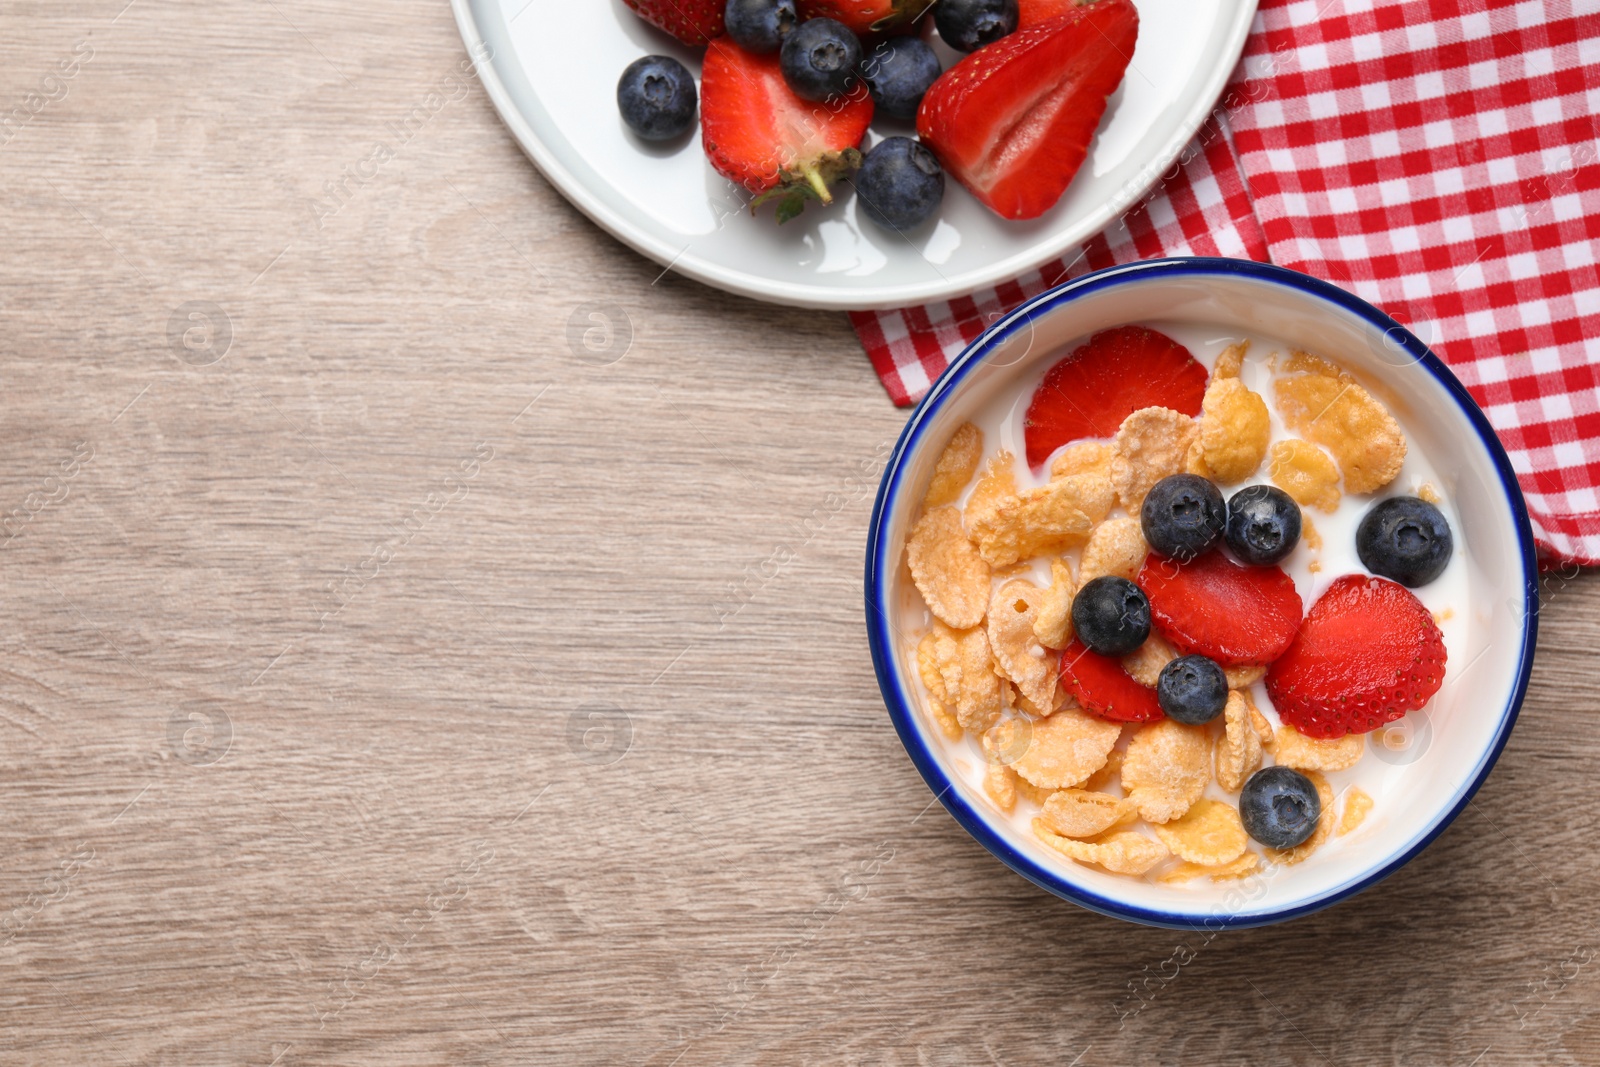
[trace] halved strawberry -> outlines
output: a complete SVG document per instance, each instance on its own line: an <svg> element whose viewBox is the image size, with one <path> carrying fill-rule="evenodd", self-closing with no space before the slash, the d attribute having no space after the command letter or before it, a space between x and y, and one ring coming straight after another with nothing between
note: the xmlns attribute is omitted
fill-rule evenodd
<svg viewBox="0 0 1600 1067"><path fill-rule="evenodd" d="M1268 669L1266 689L1281 719L1309 737L1328 739L1368 732L1424 706L1442 685L1447 655L1442 634L1428 609L1407 589L1386 579L1353 573L1336 579L1312 606L1289 649Z"/></svg>
<svg viewBox="0 0 1600 1067"><path fill-rule="evenodd" d="M1061 653L1059 676L1064 687L1086 711L1108 720L1124 722L1148 722L1162 718L1164 714L1156 698L1155 691L1140 684L1125 672L1118 659L1094 653L1075 637Z"/></svg>
<svg viewBox="0 0 1600 1067"><path fill-rule="evenodd" d="M1058 448L1077 439L1112 437L1131 412L1150 406L1166 407L1194 417L1200 413L1208 374L1186 348L1165 335L1141 326L1125 326L1099 332L1048 371L1031 401L1023 422L1027 459L1032 466L1040 465Z"/></svg>
<svg viewBox="0 0 1600 1067"><path fill-rule="evenodd" d="M1042 23L1069 13L1077 7L1083 6L1090 0L1019 0L1019 29L1025 29Z"/></svg>
<svg viewBox="0 0 1600 1067"><path fill-rule="evenodd" d="M801 18L826 17L841 22L859 36L890 32L913 23L925 13L934 0L799 0L798 9Z"/></svg>
<svg viewBox="0 0 1600 1067"><path fill-rule="evenodd" d="M757 194L751 211L768 199L778 199L777 218L781 223L801 213L808 198L831 204L830 183L852 172L862 161L858 148L872 118L874 103L861 83L849 95L821 104L804 100L789 89L782 76L779 55L753 55L726 38L709 44L702 73L700 104L703 148L717 172Z"/></svg>
<svg viewBox="0 0 1600 1067"><path fill-rule="evenodd" d="M725 0L625 0L628 6L646 21L689 45L704 45L711 39L722 36L725 32Z"/></svg>
<svg viewBox="0 0 1600 1067"><path fill-rule="evenodd" d="M947 169L985 205L1009 220L1039 217L1059 200L1085 159L1090 142L1106 108L1106 98L1117 88L1133 55L1139 17L1131 0L1100 0L1058 18L1009 35L969 55L945 72L927 91L918 114L918 133Z"/></svg>
<svg viewBox="0 0 1600 1067"><path fill-rule="evenodd" d="M1152 553L1147 557L1136 582L1150 600L1153 625L1182 652L1203 654L1225 665L1262 664L1276 660L1295 638L1303 616L1303 604L1292 579L1277 566L1249 567L1235 563L1219 550L1213 550L1184 563Z"/></svg>

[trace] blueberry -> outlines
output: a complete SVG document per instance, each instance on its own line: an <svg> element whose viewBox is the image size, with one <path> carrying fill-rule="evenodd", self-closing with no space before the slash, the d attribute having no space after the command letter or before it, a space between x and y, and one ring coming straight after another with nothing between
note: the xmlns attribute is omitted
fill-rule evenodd
<svg viewBox="0 0 1600 1067"><path fill-rule="evenodd" d="M1156 687L1157 700L1163 711L1171 718L1179 722L1192 725L1204 724L1216 718L1225 708L1229 691L1225 672L1214 660L1202 655L1186 655L1173 660L1162 669Z"/></svg>
<svg viewBox="0 0 1600 1067"><path fill-rule="evenodd" d="M1302 515L1299 507L1287 493L1271 485L1255 485L1239 490L1228 501L1225 539L1227 547L1242 562L1249 565L1262 566L1275 564L1286 558L1298 544L1302 531Z"/></svg>
<svg viewBox="0 0 1600 1067"><path fill-rule="evenodd" d="M1375 505L1361 520L1356 533L1356 549L1361 562L1372 572L1408 587L1425 585L1435 579L1445 568L1453 552L1453 536L1447 520L1437 507L1417 497L1391 497Z"/></svg>
<svg viewBox="0 0 1600 1067"><path fill-rule="evenodd" d="M1146 595L1132 582L1119 576L1102 576L1089 581L1079 590L1072 603L1071 613L1074 631L1080 640L1093 651L1103 655L1120 657L1137 649L1149 636L1151 621L1150 605Z"/></svg>
<svg viewBox="0 0 1600 1067"><path fill-rule="evenodd" d="M728 35L741 47L752 53L767 54L777 51L785 38L796 26L798 19L795 0L726 0L725 22Z"/></svg>
<svg viewBox="0 0 1600 1067"><path fill-rule="evenodd" d="M652 55L637 59L624 70L617 87L617 101L624 122L641 138L652 141L668 140L684 133L693 125L697 107L697 90L692 76L682 63L668 56Z"/></svg>
<svg viewBox="0 0 1600 1067"><path fill-rule="evenodd" d="M897 119L910 120L915 118L923 95L942 72L940 61L930 46L918 37L901 37L880 44L862 65L862 73L876 105L876 114Z"/></svg>
<svg viewBox="0 0 1600 1067"><path fill-rule="evenodd" d="M1177 474L1162 479L1147 493L1139 515L1144 538L1154 551L1180 561L1188 561L1210 549L1222 536L1227 512L1220 491L1208 480L1192 474Z"/></svg>
<svg viewBox="0 0 1600 1067"><path fill-rule="evenodd" d="M1240 817L1248 834L1259 843L1273 849L1288 849L1303 843L1315 831L1321 812L1321 800L1313 783L1303 774L1284 766L1272 766L1257 771L1246 781L1239 798Z"/></svg>
<svg viewBox="0 0 1600 1067"><path fill-rule="evenodd" d="M935 26L944 42L958 51L971 52L1016 30L1019 20L1019 0L939 0L934 9Z"/></svg>
<svg viewBox="0 0 1600 1067"><path fill-rule="evenodd" d="M862 58L860 42L844 23L829 18L812 18L802 23L784 38L780 54L782 74L791 90L804 99L820 101L846 93L855 83L855 71Z"/></svg>
<svg viewBox="0 0 1600 1067"><path fill-rule="evenodd" d="M944 191L944 174L937 160L927 148L910 137L889 137L869 151L853 180L863 214L876 225L892 231L909 231L925 221L938 209Z"/></svg>

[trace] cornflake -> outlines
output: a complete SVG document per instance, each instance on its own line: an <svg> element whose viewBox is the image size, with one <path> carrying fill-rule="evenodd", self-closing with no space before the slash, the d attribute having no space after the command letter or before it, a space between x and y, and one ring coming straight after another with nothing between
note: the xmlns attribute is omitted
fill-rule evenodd
<svg viewBox="0 0 1600 1067"><path fill-rule="evenodd" d="M982 459L983 439L981 431L970 423L964 423L955 432L938 460L924 499L924 507L931 508L953 503L970 480Z"/></svg>
<svg viewBox="0 0 1600 1067"><path fill-rule="evenodd" d="M1152 823L1166 823L1183 815L1201 796L1210 778L1208 765L1210 754L1206 730L1165 719L1143 726L1133 737L1128 747L1121 770L1122 785L1145 819Z"/></svg>
<svg viewBox="0 0 1600 1067"><path fill-rule="evenodd" d="M1002 501L1014 497L1016 493L1013 456L1008 450L1002 450L992 457L969 497L962 515L965 527L970 530L977 519Z"/></svg>
<svg viewBox="0 0 1600 1067"><path fill-rule="evenodd" d="M1131 800L1071 787L1052 794L1043 805L1039 819L1052 831L1066 837L1081 839L1094 837L1135 816L1138 810Z"/></svg>
<svg viewBox="0 0 1600 1067"><path fill-rule="evenodd" d="M1019 796L1023 797L1038 805L1043 806L1056 791L1052 788L1035 786L1019 775L1014 775L1014 786Z"/></svg>
<svg viewBox="0 0 1600 1067"><path fill-rule="evenodd" d="M1253 475L1266 455L1271 433L1270 418L1265 401L1236 377L1222 378L1213 377L1203 398L1199 438L1203 451L1203 464L1215 480L1223 484L1239 482Z"/></svg>
<svg viewBox="0 0 1600 1067"><path fill-rule="evenodd" d="M1406 439L1389 411L1356 382L1321 372L1277 379L1274 384L1278 408L1287 426L1302 436L1329 449L1338 462L1348 492L1359 494L1370 493L1389 483L1398 474L1407 451Z"/></svg>
<svg viewBox="0 0 1600 1067"><path fill-rule="evenodd" d="M1224 667L1224 672L1229 690L1246 689L1264 677L1267 667L1262 664L1244 664Z"/></svg>
<svg viewBox="0 0 1600 1067"><path fill-rule="evenodd" d="M1085 584L1095 578L1110 575L1122 577L1131 581L1135 579L1150 550L1143 536L1140 520L1126 517L1105 521L1094 529L1083 549L1080 566L1079 584Z"/></svg>
<svg viewBox="0 0 1600 1067"><path fill-rule="evenodd" d="M1213 474L1205 462L1205 450L1201 439L1197 436L1190 446L1185 458L1184 472L1190 474L1210 480L1215 480Z"/></svg>
<svg viewBox="0 0 1600 1067"><path fill-rule="evenodd" d="M1017 797L1016 776L1010 768L994 760L987 761L983 786L987 794L1003 812L1009 813L1014 809Z"/></svg>
<svg viewBox="0 0 1600 1067"><path fill-rule="evenodd" d="M1249 340L1231 345L1220 354L1215 362L1211 375L1212 379L1234 379L1239 377L1244 359L1249 347Z"/></svg>
<svg viewBox="0 0 1600 1067"><path fill-rule="evenodd" d="M1053 554L1082 543L1089 534L1092 523L1077 506L1077 498L1071 486L1061 481L1053 481L999 502L981 512L969 526L980 556L994 566L1004 566L1039 555Z"/></svg>
<svg viewBox="0 0 1600 1067"><path fill-rule="evenodd" d="M988 604L991 582L991 569L964 533L959 512L947 507L928 511L914 527L906 546L906 558L914 583L932 613L949 626L963 630L981 623Z"/></svg>
<svg viewBox="0 0 1600 1067"><path fill-rule="evenodd" d="M1340 499L1338 467L1319 447L1304 440L1291 439L1273 443L1270 452L1269 476L1274 484L1302 506L1311 506L1332 514L1337 509Z"/></svg>
<svg viewBox="0 0 1600 1067"><path fill-rule="evenodd" d="M1436 505L1442 503L1442 496L1436 488L1431 482L1424 482L1418 488L1416 492L1416 496L1428 503Z"/></svg>
<svg viewBox="0 0 1600 1067"><path fill-rule="evenodd" d="M1100 719L1075 708L1064 708L1049 717L1033 723L1031 742L1024 753L1012 762L1013 769L1034 785L1056 789L1078 786L1104 765L1120 734L1119 724Z"/></svg>
<svg viewBox="0 0 1600 1067"><path fill-rule="evenodd" d="M1003 702L1002 680L993 672L991 651L984 630L975 628L951 635L942 635L935 646L938 667L948 700L963 728L974 733L980 733L992 726L1000 716Z"/></svg>
<svg viewBox="0 0 1600 1067"><path fill-rule="evenodd" d="M1233 862L1246 851L1249 839L1236 809L1231 804L1209 799L1200 799L1183 816L1154 828L1156 835L1174 855L1186 861L1207 866L1217 866Z"/></svg>
<svg viewBox="0 0 1600 1067"><path fill-rule="evenodd" d="M1262 741L1250 714L1251 707L1239 691L1231 691L1224 709L1225 730L1217 737L1215 751L1215 767L1216 779L1223 789L1232 793L1239 792L1247 778L1262 764Z"/></svg>
<svg viewBox="0 0 1600 1067"><path fill-rule="evenodd" d="M1360 759L1366 747L1364 734L1347 734L1339 739L1325 740L1307 737L1286 722L1278 727L1275 736L1274 760L1278 764L1301 770L1340 771L1355 765Z"/></svg>
<svg viewBox="0 0 1600 1067"><path fill-rule="evenodd" d="M1344 805L1337 832L1338 836L1344 836L1359 827L1374 805L1373 798L1358 787L1352 786L1347 790Z"/></svg>
<svg viewBox="0 0 1600 1067"><path fill-rule="evenodd" d="M1302 539L1307 548L1315 552L1320 552L1323 547L1323 540L1308 516L1302 516Z"/></svg>
<svg viewBox="0 0 1600 1067"><path fill-rule="evenodd" d="M1034 626L1046 592L1025 579L1014 579L1001 586L992 597L987 616L987 632L993 654L1001 674L1015 684L1022 699L1044 714L1052 712L1056 703L1059 654L1044 648L1034 635Z"/></svg>
<svg viewBox="0 0 1600 1067"><path fill-rule="evenodd" d="M1214 881L1235 880L1254 872L1258 868L1260 860L1256 853L1247 851L1236 859L1226 864L1211 866L1189 862L1180 863L1158 877L1158 881L1168 884L1186 882L1200 876L1208 876Z"/></svg>
<svg viewBox="0 0 1600 1067"><path fill-rule="evenodd" d="M1108 475L1114 451L1108 444L1090 441L1071 445L1058 455L1051 465L1051 477L1056 478L1084 474L1098 473Z"/></svg>
<svg viewBox="0 0 1600 1067"><path fill-rule="evenodd" d="M1124 670L1140 684L1150 688L1156 687L1162 669L1178 656L1176 650L1153 629L1144 643L1132 653L1124 657L1121 662Z"/></svg>
<svg viewBox="0 0 1600 1067"><path fill-rule="evenodd" d="M1124 507L1131 513L1137 513L1147 492L1161 479L1183 471L1185 456L1199 431L1195 421L1179 412L1159 407L1149 407L1132 412L1123 422L1114 438L1111 480Z"/></svg>
<svg viewBox="0 0 1600 1067"><path fill-rule="evenodd" d="M963 737L965 732L958 719L939 700L932 699L928 701L928 713L940 731L948 740L955 741L959 740Z"/></svg>
<svg viewBox="0 0 1600 1067"><path fill-rule="evenodd" d="M1109 753L1106 763L1085 782L1082 787L1086 790L1094 792L1104 792L1119 775L1125 755L1125 749L1114 749Z"/></svg>
<svg viewBox="0 0 1600 1067"><path fill-rule="evenodd" d="M1084 863L1094 863L1114 873L1133 875L1142 875L1169 857L1168 849L1159 842L1133 831L1115 832L1098 842L1080 841L1054 833L1042 820L1035 818L1033 826L1035 834L1041 841L1072 859Z"/></svg>
<svg viewBox="0 0 1600 1067"><path fill-rule="evenodd" d="M1057 558L1051 562L1051 584L1045 591L1033 623L1034 636L1044 648L1060 649L1066 646L1072 636L1071 608L1076 589L1069 565L1064 559Z"/></svg>
<svg viewBox="0 0 1600 1067"><path fill-rule="evenodd" d="M1108 445L1097 442L1084 442L1069 447L1051 463L1051 480L1063 480L1070 484L1077 497L1079 508L1095 523L1102 522L1116 502L1115 491L1110 478L1112 450Z"/></svg>
<svg viewBox="0 0 1600 1067"><path fill-rule="evenodd" d="M917 650L917 664L920 677L924 685L935 700L942 703L949 701L938 666L938 654L937 649L941 630L948 635L948 629L936 621L936 628L925 634L919 642Z"/></svg>
<svg viewBox="0 0 1600 1067"><path fill-rule="evenodd" d="M1317 826L1312 835L1299 845L1287 850L1266 849L1266 856L1272 862L1288 865L1295 865L1307 858L1313 851L1331 835L1336 821L1332 811L1334 795L1330 785L1320 772L1313 770L1303 772L1316 788L1321 804L1321 811Z"/></svg>

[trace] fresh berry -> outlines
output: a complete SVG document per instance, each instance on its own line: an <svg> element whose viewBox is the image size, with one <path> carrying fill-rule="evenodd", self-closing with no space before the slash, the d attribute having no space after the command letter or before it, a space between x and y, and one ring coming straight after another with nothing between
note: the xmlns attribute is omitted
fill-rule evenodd
<svg viewBox="0 0 1600 1067"><path fill-rule="evenodd" d="M932 48L917 37L900 37L881 43L864 61L861 70L880 115L903 120L914 120L924 94L942 72L941 64Z"/></svg>
<svg viewBox="0 0 1600 1067"><path fill-rule="evenodd" d="M1271 485L1253 485L1237 491L1228 501L1225 537L1226 546L1240 562L1255 566L1274 565L1290 555L1298 543L1302 533L1302 515L1299 507L1287 493Z"/></svg>
<svg viewBox="0 0 1600 1067"><path fill-rule="evenodd" d="M636 60L624 70L617 87L617 102L624 122L641 138L652 141L668 140L680 136L693 126L697 103L697 93L692 74L677 59L653 54Z"/></svg>
<svg viewBox="0 0 1600 1067"><path fill-rule="evenodd" d="M1222 712L1228 699L1229 689L1225 672L1213 659L1199 655L1187 655L1172 660L1160 672L1156 688L1157 701L1166 715L1179 722L1194 725L1210 722Z"/></svg>
<svg viewBox="0 0 1600 1067"><path fill-rule="evenodd" d="M725 33L725 0L625 0L628 6L647 22L668 33L686 44L700 46Z"/></svg>
<svg viewBox="0 0 1600 1067"><path fill-rule="evenodd" d="M1122 656L1133 652L1148 638L1151 625L1151 605L1144 592L1132 582L1122 577L1107 575L1090 580L1076 593L1071 606L1073 629L1081 641L1094 651L1104 656Z"/></svg>
<svg viewBox="0 0 1600 1067"><path fill-rule="evenodd" d="M1018 29L1024 29L1042 23L1069 13L1076 8L1082 6L1083 0L1019 0L1019 12Z"/></svg>
<svg viewBox="0 0 1600 1067"><path fill-rule="evenodd" d="M1163 713L1153 690L1140 684L1123 670L1119 660L1095 653L1074 637L1062 651L1060 663L1060 679L1063 686L1086 711L1105 719L1124 722L1147 722L1162 719Z"/></svg>
<svg viewBox="0 0 1600 1067"><path fill-rule="evenodd" d="M1148 596L1155 625L1180 651L1206 655L1225 665L1258 664L1275 661L1294 640L1303 616L1303 604L1292 579L1278 567L1248 567L1235 563L1219 551L1212 551L1185 562L1149 555L1138 577L1138 583Z"/></svg>
<svg viewBox="0 0 1600 1067"><path fill-rule="evenodd" d="M885 139L866 154L860 169L852 180L863 212L868 219L882 228L899 232L912 230L932 216L939 206L944 190L944 174L933 154L913 139L898 136Z"/></svg>
<svg viewBox="0 0 1600 1067"><path fill-rule="evenodd" d="M777 217L781 223L799 214L810 197L829 204L833 198L828 184L850 173L861 162L858 147L870 122L875 105L865 93L842 102L840 107L820 108L797 97L785 84L778 57L752 54L725 40L713 42L707 49L701 83L702 145L715 170L758 196L753 207L768 199L778 199Z"/></svg>
<svg viewBox="0 0 1600 1067"><path fill-rule="evenodd" d="M725 15L727 35L748 51L760 54L775 52L780 48L783 40L799 21L796 6L796 0L727 0Z"/></svg>
<svg viewBox="0 0 1600 1067"><path fill-rule="evenodd" d="M1212 548L1222 536L1227 513L1220 491L1207 479L1191 474L1181 473L1164 478L1155 484L1146 496L1140 512L1141 528L1146 541L1154 551L1180 561L1188 561Z"/></svg>
<svg viewBox="0 0 1600 1067"><path fill-rule="evenodd" d="M1042 465L1057 448L1081 438L1111 438L1129 414L1144 407L1163 406L1190 416L1200 415L1208 374L1185 347L1161 333L1139 326L1125 326L1097 333L1047 372L1030 402L1023 422L1027 460L1032 467ZM1118 0L1098 0L1109 4Z"/></svg>
<svg viewBox="0 0 1600 1067"><path fill-rule="evenodd" d="M1245 830L1258 843L1272 849L1289 849L1301 844L1314 833L1322 812L1321 800L1313 783L1303 774L1286 766L1271 766L1257 771L1246 781L1240 793L1239 814Z"/></svg>
<svg viewBox="0 0 1600 1067"><path fill-rule="evenodd" d="M1007 36L954 64L929 90L918 113L918 132L949 171L983 203L1005 219L1037 218L1057 203L1080 168L1106 107L1106 98L1118 88L1133 54L1139 19L1132 0L1099 0L1060 18Z"/></svg>
<svg viewBox="0 0 1600 1067"><path fill-rule="evenodd" d="M1417 497L1392 497L1377 503L1361 520L1356 533L1356 549L1362 564L1372 572L1410 587L1425 585L1437 578L1447 565L1453 551L1453 536L1447 520L1437 507Z"/></svg>
<svg viewBox="0 0 1600 1067"><path fill-rule="evenodd" d="M860 42L847 26L833 19L818 18L805 21L785 37L780 50L782 74L793 92L804 99L821 102L843 97L856 84L856 69L862 58Z"/></svg>
<svg viewBox="0 0 1600 1067"><path fill-rule="evenodd" d="M1266 689L1281 719L1309 737L1328 739L1372 731L1426 704L1442 684L1447 656L1441 632L1427 608L1407 589L1389 580L1362 575L1340 576L1313 604L1289 649L1267 670Z"/></svg>
<svg viewBox="0 0 1600 1067"><path fill-rule="evenodd" d="M806 19L829 18L842 23L859 36L878 33L890 33L910 26L926 12L933 0L800 0L800 13Z"/></svg>
<svg viewBox="0 0 1600 1067"><path fill-rule="evenodd" d="M941 38L951 47L962 52L972 52L1017 30L1019 18L1018 0L940 0L934 11L934 21Z"/></svg>

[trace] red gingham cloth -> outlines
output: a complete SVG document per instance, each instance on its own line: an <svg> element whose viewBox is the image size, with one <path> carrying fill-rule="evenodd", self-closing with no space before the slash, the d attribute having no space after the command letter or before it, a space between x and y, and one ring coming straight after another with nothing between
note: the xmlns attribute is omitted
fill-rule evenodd
<svg viewBox="0 0 1600 1067"><path fill-rule="evenodd" d="M1005 311L1060 281L1112 264L1170 255L1223 255L1268 260L1333 282L1374 303L1408 326L1453 368L1497 429L1518 474L1541 550L1550 558L1600 564L1600 0L1263 0L1242 60L1214 118L1146 201L1074 254L1005 285L927 307L851 313L863 346L895 404L912 404L959 351Z"/></svg>

